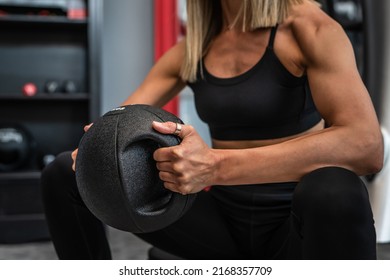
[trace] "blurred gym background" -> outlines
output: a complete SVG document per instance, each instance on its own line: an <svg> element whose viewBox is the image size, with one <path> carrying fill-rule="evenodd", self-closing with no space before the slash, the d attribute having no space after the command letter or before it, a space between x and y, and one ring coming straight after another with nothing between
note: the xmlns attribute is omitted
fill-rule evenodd
<svg viewBox="0 0 390 280"><path fill-rule="evenodd" d="M40 171L60 152L75 149L83 133L83 126L121 103L140 83L156 59L185 33L185 0L0 0L0 259L7 260L57 259L48 233L42 209L39 186ZM390 128L390 116L387 109L390 101L389 74L390 58L389 54L390 24L387 14L390 9L390 0L322 0L323 9L339 22L345 29L353 44L360 73L369 90L384 131ZM390 259L390 173L385 167L382 172L370 180L368 186L375 216L378 236L378 259ZM147 259L150 246L130 234L107 227L114 259ZM179 115L185 123L190 123L195 126L207 143L210 143L207 127L198 118L195 111L191 91L186 88L176 100L168 105L166 109Z"/></svg>

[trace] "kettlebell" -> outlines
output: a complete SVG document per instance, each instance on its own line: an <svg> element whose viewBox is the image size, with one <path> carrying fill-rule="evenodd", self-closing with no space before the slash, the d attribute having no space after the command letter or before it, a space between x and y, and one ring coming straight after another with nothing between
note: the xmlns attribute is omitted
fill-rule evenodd
<svg viewBox="0 0 390 280"><path fill-rule="evenodd" d="M197 194L183 195L167 190L160 179L153 154L156 149L180 144L181 139L174 135L163 135L152 128L152 121L164 122L169 121L183 123L180 119L165 110L146 105L129 105L113 109L97 120L83 136L78 147L78 155L76 161L76 180L80 194L86 205L95 216L108 225L121 230L136 233L144 233L159 230L173 223L183 216L191 206Z"/></svg>

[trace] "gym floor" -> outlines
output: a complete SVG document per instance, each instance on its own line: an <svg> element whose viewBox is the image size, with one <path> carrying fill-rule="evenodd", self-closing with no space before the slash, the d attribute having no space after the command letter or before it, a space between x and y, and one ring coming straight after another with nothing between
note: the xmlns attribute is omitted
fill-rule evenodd
<svg viewBox="0 0 390 280"><path fill-rule="evenodd" d="M131 234L111 228L108 228L108 235L112 251L113 259L118 260L144 260L148 258L148 250L150 249L150 245ZM44 241L40 242L23 244L16 244L10 245L0 244L0 260L50 260L57 259L57 257L52 244L51 241ZM383 260L390 260L390 243L385 244L378 244L378 259Z"/></svg>
<svg viewBox="0 0 390 280"><path fill-rule="evenodd" d="M144 260L148 258L147 256L148 251L151 246L133 235L126 232L120 231L109 227L107 232L112 251L113 259L120 260L138 260L136 259ZM42 241L38 242L21 244L0 244L0 260L51 260L58 259L51 241Z"/></svg>

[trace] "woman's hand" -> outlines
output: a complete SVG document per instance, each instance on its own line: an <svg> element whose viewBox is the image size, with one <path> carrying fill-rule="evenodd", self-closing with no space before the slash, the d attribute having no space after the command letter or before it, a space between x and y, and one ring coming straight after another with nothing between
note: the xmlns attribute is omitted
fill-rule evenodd
<svg viewBox="0 0 390 280"><path fill-rule="evenodd" d="M161 148L155 151L154 158L156 161L160 179L164 182L164 186L172 191L184 194L196 193L202 190L206 187L213 184L215 177L217 173L218 159L217 155L208 146L202 139L192 126L188 125L182 125L182 128L178 135L182 140L181 144L176 146ZM170 122L161 123L157 122L153 122L153 128L159 132L165 134L175 134L176 128L176 123Z"/></svg>
<svg viewBox="0 0 390 280"><path fill-rule="evenodd" d="M76 158L78 153L78 149L75 149L72 153L71 155L72 157L73 162L72 167L73 171L75 171L76 165L75 166L76 162ZM84 126L84 132L87 132L89 129L93 124L92 122L91 124Z"/></svg>

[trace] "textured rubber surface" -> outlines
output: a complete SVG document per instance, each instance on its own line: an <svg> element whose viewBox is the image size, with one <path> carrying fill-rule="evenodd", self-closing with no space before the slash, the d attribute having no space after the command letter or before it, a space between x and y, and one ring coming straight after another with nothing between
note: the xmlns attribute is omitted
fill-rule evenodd
<svg viewBox="0 0 390 280"><path fill-rule="evenodd" d="M76 178L81 197L92 213L105 223L115 228L135 233L150 232L160 229L172 223L181 217L190 207L196 195L183 195L172 192L164 188L163 183L159 178L155 162L153 158L153 153L157 148L171 146L180 144L180 139L173 135L160 134L152 128L152 121L158 121L162 122L169 121L183 123L180 119L164 110L146 105L129 105L112 110L96 121L80 141L76 165Z"/></svg>

